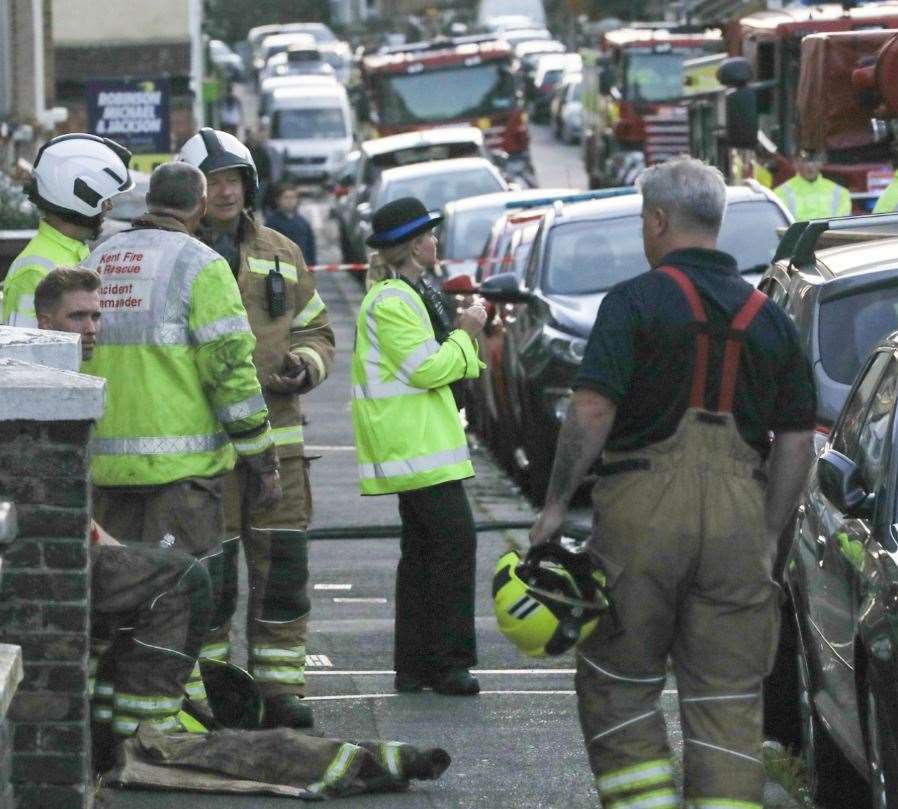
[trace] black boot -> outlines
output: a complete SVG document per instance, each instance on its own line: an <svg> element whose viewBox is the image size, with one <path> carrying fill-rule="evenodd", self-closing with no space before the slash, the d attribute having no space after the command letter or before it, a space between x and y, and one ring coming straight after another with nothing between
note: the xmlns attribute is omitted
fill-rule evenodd
<svg viewBox="0 0 898 809"><path fill-rule="evenodd" d="M308 729L314 727L314 718L311 708L303 704L302 697L292 694L283 694L277 696L265 698L264 705L263 728L288 727L302 729Z"/></svg>

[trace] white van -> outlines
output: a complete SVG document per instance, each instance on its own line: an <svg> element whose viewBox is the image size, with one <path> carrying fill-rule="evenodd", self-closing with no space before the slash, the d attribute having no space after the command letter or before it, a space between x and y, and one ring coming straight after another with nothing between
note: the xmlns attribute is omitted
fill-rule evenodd
<svg viewBox="0 0 898 809"><path fill-rule="evenodd" d="M345 88L335 81L328 84L307 84L300 86L288 86L275 89L268 107L271 134L270 145L284 155L284 175L300 181L320 182L330 178L343 163L354 144L353 117Z"/></svg>

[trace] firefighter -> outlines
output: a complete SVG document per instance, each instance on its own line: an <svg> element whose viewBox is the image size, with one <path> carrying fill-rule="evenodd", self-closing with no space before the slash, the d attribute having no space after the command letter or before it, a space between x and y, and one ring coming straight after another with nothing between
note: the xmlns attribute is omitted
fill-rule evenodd
<svg viewBox="0 0 898 809"><path fill-rule="evenodd" d="M796 163L797 174L773 190L784 203L796 220L801 221L819 218L829 218L837 216L848 216L851 212L851 199L849 190L822 176L821 169L825 158L818 153L801 150Z"/></svg>
<svg viewBox="0 0 898 809"><path fill-rule="evenodd" d="M12 263L3 284L2 322L12 326L37 327L33 293L41 279L56 266L75 266L90 253L85 242L98 238L104 215L113 197L134 187L127 168L131 153L113 141L88 134L76 133L53 138L41 147L34 162L32 176L26 187L27 195L42 214L37 233Z"/></svg>
<svg viewBox="0 0 898 809"><path fill-rule="evenodd" d="M184 144L179 158L205 172L209 187L209 204L200 237L227 259L241 292L256 343L254 359L271 417L273 438L280 457L284 499L276 509L251 509L248 471L240 464L229 480L226 498L228 539L225 545L229 603L233 614L237 593L237 540L241 537L248 565L250 596L247 623L250 669L265 697L266 725L308 727L314 722L310 709L301 702L305 685L305 644L310 603L307 595L308 569L306 533L312 510L307 461L304 457L300 397L325 380L334 357L334 338L325 307L298 247L286 237L255 222L251 213L258 186L255 166L247 148L230 134L205 128ZM228 623L211 635L204 655L225 658L229 655Z"/></svg>
<svg viewBox="0 0 898 809"><path fill-rule="evenodd" d="M443 217L429 212L418 199L406 197L387 204L374 213L368 246L374 248L368 273L370 288L359 309L352 365L352 408L362 495L398 494L402 531L396 589L395 649L396 691L417 692L428 686L442 694L473 695L479 692L479 682L469 671L476 661L474 602L476 532L462 480L474 475L464 432L449 384L456 380L478 377L482 366L474 339L484 326L486 312L478 302L460 313L458 326L439 344L419 286L425 269L436 261L436 240L431 231Z"/></svg>
<svg viewBox="0 0 898 809"><path fill-rule="evenodd" d="M600 624L578 649L576 683L580 719L589 759L604 806L610 809L637 806L680 807L673 780L673 765L659 701L672 657L683 725L686 806L692 807L732 806L760 809L763 789L761 687L776 650L780 591L771 574L777 544L797 501L811 459L815 404L812 377L792 323L778 307L740 278L735 259L714 249L726 201L724 179L717 170L689 157L651 167L641 175L644 248L652 270L616 286L603 300L575 381L571 406L561 431L544 509L530 532L533 546L557 538L579 481L605 449L593 494L594 514L590 550L607 575L607 593L618 619Z"/></svg>
<svg viewBox="0 0 898 809"><path fill-rule="evenodd" d="M92 644L90 690L92 701L92 737L95 768L102 772L112 764L114 741L132 735L141 721L161 730L176 731L183 729L181 710L185 686L200 650L212 609L210 575L193 556L173 549L123 546L93 521L90 534L91 632ZM101 323L100 277L93 271L79 267L52 269L34 290L35 309L39 328L80 334L83 361L91 358Z"/></svg>

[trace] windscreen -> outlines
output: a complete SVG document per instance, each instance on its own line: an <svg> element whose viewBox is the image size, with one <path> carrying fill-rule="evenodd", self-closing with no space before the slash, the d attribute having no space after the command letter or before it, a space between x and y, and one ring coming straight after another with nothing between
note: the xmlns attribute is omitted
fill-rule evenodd
<svg viewBox="0 0 898 809"><path fill-rule="evenodd" d="M298 139L342 138L347 136L346 122L340 108L304 108L302 109L288 109L275 111L272 120L272 138L285 140Z"/></svg>
<svg viewBox="0 0 898 809"><path fill-rule="evenodd" d="M446 203L467 197L505 190L498 179L489 171L469 170L437 175L437 174L390 183L385 190L384 198L378 202L382 204L403 197L411 196L419 198L428 210L441 210ZM484 247L482 241L479 247Z"/></svg>
<svg viewBox="0 0 898 809"><path fill-rule="evenodd" d="M637 215L602 221L586 220L559 225L552 229L543 276L545 290L560 294L586 294L605 291L615 284L647 270L648 266L643 250L641 218ZM719 250L734 256L741 271L754 270L759 265L767 265L775 252L778 241L777 228L785 224L785 219L777 207L770 202L757 201L729 204L718 241Z"/></svg>
<svg viewBox="0 0 898 809"><path fill-rule="evenodd" d="M898 278L894 286L863 289L851 294L821 303L819 318L819 345L821 361L825 372L833 381L851 385L861 365L881 338L898 328Z"/></svg>
<svg viewBox="0 0 898 809"><path fill-rule="evenodd" d="M685 60L697 55L701 55L701 51L693 53L683 52L673 52L659 53L655 52L643 53L627 52L624 73L624 99L631 101L661 101L677 98L683 95L682 67Z"/></svg>
<svg viewBox="0 0 898 809"><path fill-rule="evenodd" d="M375 100L382 125L414 124L484 116L513 109L515 102L515 81L505 62L491 62L470 66L460 66L411 74L385 74L377 77L374 86Z"/></svg>
<svg viewBox="0 0 898 809"><path fill-rule="evenodd" d="M474 210L458 212L452 218L451 228L448 242L444 247L445 257L449 259L473 259L481 255L486 242L490 235L494 223L504 211L504 205L497 205L489 208L479 208Z"/></svg>

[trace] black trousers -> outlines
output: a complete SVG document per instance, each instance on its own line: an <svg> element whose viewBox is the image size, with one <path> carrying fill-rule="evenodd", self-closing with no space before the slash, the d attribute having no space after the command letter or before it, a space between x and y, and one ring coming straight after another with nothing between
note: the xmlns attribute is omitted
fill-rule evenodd
<svg viewBox="0 0 898 809"><path fill-rule="evenodd" d="M476 664L475 600L476 534L472 513L461 481L454 481L422 489L399 493L399 510L402 523L401 554L397 572L394 665L397 672L426 678L456 669L468 669Z"/></svg>

